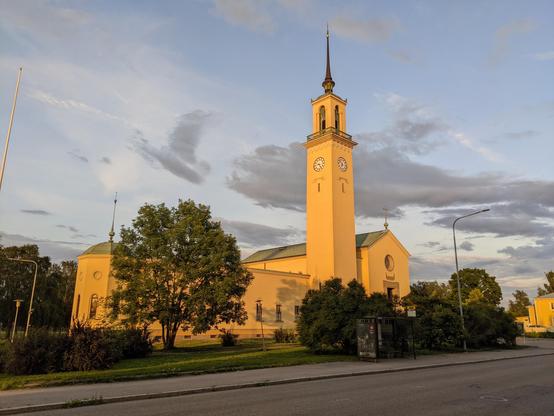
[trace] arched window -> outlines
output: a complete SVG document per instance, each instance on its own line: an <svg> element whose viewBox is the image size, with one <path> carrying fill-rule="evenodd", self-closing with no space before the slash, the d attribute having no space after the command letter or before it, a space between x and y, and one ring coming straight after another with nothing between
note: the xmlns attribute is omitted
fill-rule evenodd
<svg viewBox="0 0 554 416"><path fill-rule="evenodd" d="M75 312L74 319L78 320L78 317L80 305L80 293L77 298L76 308Z"/></svg>
<svg viewBox="0 0 554 416"><path fill-rule="evenodd" d="M338 105L336 106L335 107L335 129L339 130L339 109Z"/></svg>
<svg viewBox="0 0 554 416"><path fill-rule="evenodd" d="M325 129L326 127L325 109L324 106L321 106L319 110L320 129L320 131Z"/></svg>
<svg viewBox="0 0 554 416"><path fill-rule="evenodd" d="M98 305L98 297L96 294L92 294L94 295L91 295L90 304L89 317L90 319L94 319L96 316Z"/></svg>

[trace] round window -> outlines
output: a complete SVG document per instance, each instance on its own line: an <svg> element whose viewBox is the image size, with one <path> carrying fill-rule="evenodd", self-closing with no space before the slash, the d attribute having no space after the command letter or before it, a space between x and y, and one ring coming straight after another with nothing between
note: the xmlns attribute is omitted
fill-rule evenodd
<svg viewBox="0 0 554 416"><path fill-rule="evenodd" d="M390 255L386 255L385 258L385 266L388 271L393 271L394 267L394 261L392 256Z"/></svg>
<svg viewBox="0 0 554 416"><path fill-rule="evenodd" d="M101 279L102 275L103 274L99 271L95 271L93 274L94 279L99 280Z"/></svg>

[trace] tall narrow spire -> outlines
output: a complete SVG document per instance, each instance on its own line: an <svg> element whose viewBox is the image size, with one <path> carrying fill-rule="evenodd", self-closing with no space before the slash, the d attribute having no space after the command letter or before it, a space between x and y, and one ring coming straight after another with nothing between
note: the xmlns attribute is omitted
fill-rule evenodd
<svg viewBox="0 0 554 416"><path fill-rule="evenodd" d="M109 242L112 243L113 243L113 238L115 235L114 228L115 218L117 199L117 191L115 194L114 200L114 204L113 211L111 228L109 234Z"/></svg>
<svg viewBox="0 0 554 416"><path fill-rule="evenodd" d="M322 85L324 89L325 93L332 93L335 83L332 78L331 73L330 64L329 41L329 31L328 26L327 24L326 41L326 76L322 84Z"/></svg>

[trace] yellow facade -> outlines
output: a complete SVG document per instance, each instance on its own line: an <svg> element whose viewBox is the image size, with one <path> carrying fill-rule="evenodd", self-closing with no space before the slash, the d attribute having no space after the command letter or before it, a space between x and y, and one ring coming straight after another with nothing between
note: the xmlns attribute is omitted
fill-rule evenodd
<svg viewBox="0 0 554 416"><path fill-rule="evenodd" d="M333 93L334 82L331 76L327 49L327 68L323 95L312 101L312 130L305 143L307 162L306 189L306 243L261 250L244 259L243 263L252 272L254 279L244 298L248 319L244 325L227 327L243 337L260 336L263 323L265 336L272 336L273 330L280 327L294 328L299 308L307 290L317 288L326 280L338 276L345 283L355 279L363 285L368 293L380 292L390 296L406 296L409 291L409 253L390 230L386 229L364 234L355 234L354 182L352 153L356 144L346 132L346 101ZM78 273L72 317L101 323L102 311L101 301L110 295L116 284L109 272L113 243L108 242L95 245L78 257ZM96 298L99 303L96 313L91 315ZM215 337L218 331L214 330L204 335ZM155 336L159 328L155 324L152 328ZM191 337L186 332L178 336ZM260 311L263 318L260 322Z"/></svg>
<svg viewBox="0 0 554 416"><path fill-rule="evenodd" d="M547 330L554 331L554 293L534 298L534 305L528 307L529 317L529 326L528 330L531 332L542 332Z"/></svg>

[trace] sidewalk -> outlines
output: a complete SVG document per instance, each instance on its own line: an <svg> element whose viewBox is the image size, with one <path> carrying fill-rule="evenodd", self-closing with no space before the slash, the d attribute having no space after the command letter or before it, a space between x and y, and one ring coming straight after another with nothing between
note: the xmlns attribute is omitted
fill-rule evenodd
<svg viewBox="0 0 554 416"><path fill-rule="evenodd" d="M553 359L554 351L554 340L539 340L526 338L525 345L534 347L520 350L506 350L420 356L417 360L405 359L383 360L377 363L363 362L341 362L250 370L237 372L174 377L161 379L111 383L88 384L34 389L15 390L0 392L0 415L11 414L67 407L67 403L99 399L105 403L184 395L267 385L299 382L330 378L334 378L448 366L469 364L490 361L542 356L546 359ZM523 346L523 338L517 342Z"/></svg>

